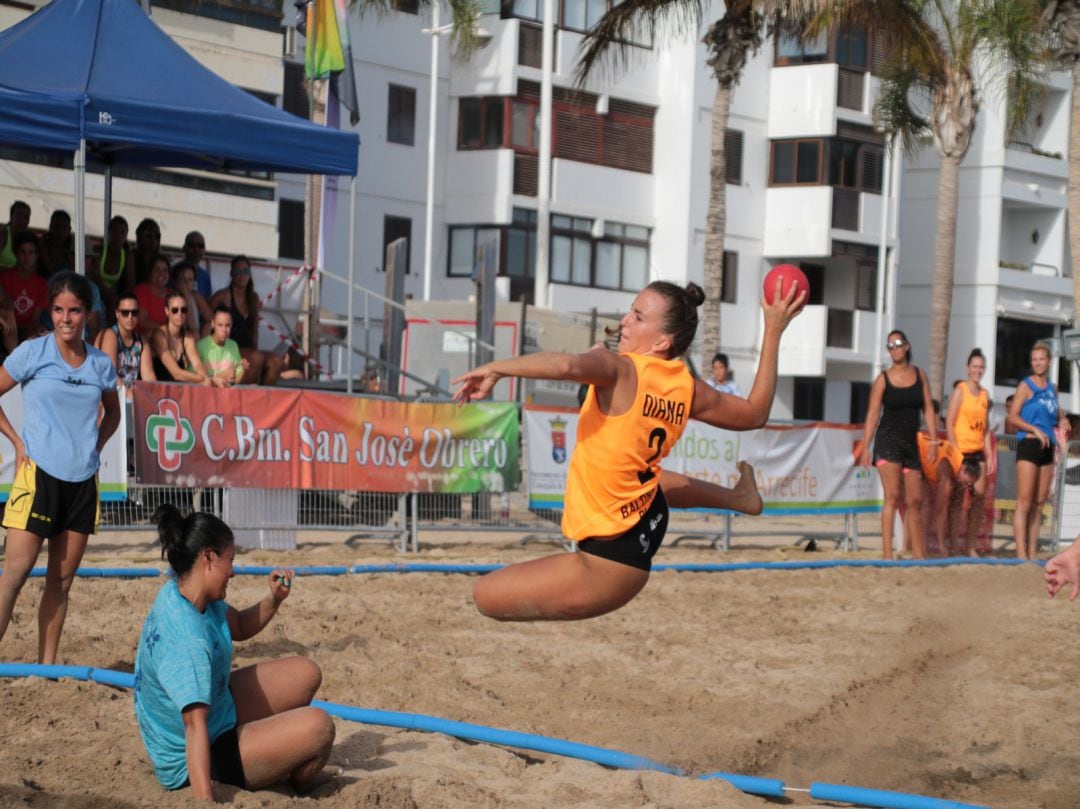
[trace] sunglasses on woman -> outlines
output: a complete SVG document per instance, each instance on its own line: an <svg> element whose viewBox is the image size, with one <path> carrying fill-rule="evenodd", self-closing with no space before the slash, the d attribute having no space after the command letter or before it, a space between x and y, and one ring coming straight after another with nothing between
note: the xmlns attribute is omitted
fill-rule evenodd
<svg viewBox="0 0 1080 809"><path fill-rule="evenodd" d="M890 342L887 342L886 346L890 349L895 348L901 348L907 345L906 341L901 339L897 339Z"/></svg>
<svg viewBox="0 0 1080 809"><path fill-rule="evenodd" d="M177 313L186 314L188 311L188 307L183 306L181 307L171 307L169 310L171 314L179 314Z"/></svg>
<svg viewBox="0 0 1080 809"><path fill-rule="evenodd" d="M133 309L118 309L117 312L119 316L124 317L133 317L138 316L140 311L137 307Z"/></svg>

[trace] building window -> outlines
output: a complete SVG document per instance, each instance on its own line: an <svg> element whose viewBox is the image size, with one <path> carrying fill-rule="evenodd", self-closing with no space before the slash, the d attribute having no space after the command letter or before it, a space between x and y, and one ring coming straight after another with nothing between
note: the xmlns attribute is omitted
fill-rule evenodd
<svg viewBox="0 0 1080 809"><path fill-rule="evenodd" d="M837 64L841 66L866 71L868 64L868 46L866 30L860 27L838 29L836 37L836 48L835 59Z"/></svg>
<svg viewBox="0 0 1080 809"><path fill-rule="evenodd" d="M788 23L781 23L780 28L775 38L776 47L775 58L775 64L779 66L823 62L827 61L829 53L829 39L827 33L823 32L812 40L805 40L799 27Z"/></svg>
<svg viewBox="0 0 1080 809"><path fill-rule="evenodd" d="M724 251L723 256L722 286L721 295L721 303L737 303L738 255L735 251Z"/></svg>
<svg viewBox="0 0 1080 809"><path fill-rule="evenodd" d="M742 170L744 133L738 130L728 129L725 132L725 142L724 140L726 183L731 184L742 185Z"/></svg>
<svg viewBox="0 0 1080 809"><path fill-rule="evenodd" d="M593 220L589 219L554 215L551 218L551 261L550 280L555 283L572 284L586 286L591 286L592 239L591 232Z"/></svg>
<svg viewBox="0 0 1080 809"><path fill-rule="evenodd" d="M284 69L282 106L285 111L305 119L309 119L309 103L304 68L304 63L284 61Z"/></svg>
<svg viewBox="0 0 1080 809"><path fill-rule="evenodd" d="M475 265L481 251L493 247L500 250L501 244L501 226L466 226L464 227L454 227L450 229L449 273L450 277L469 278L473 277Z"/></svg>
<svg viewBox="0 0 1080 809"><path fill-rule="evenodd" d="M459 121L458 150L477 149L494 149L503 147L504 99L499 96L489 98L461 98L459 105Z"/></svg>
<svg viewBox="0 0 1080 809"><path fill-rule="evenodd" d="M871 383L858 381L850 383L850 394L849 423L855 424L864 423L868 411L871 389Z"/></svg>
<svg viewBox="0 0 1080 809"><path fill-rule="evenodd" d="M305 205L303 201L299 201L287 199L279 199L278 230L279 236L278 257L285 258L304 260L305 222Z"/></svg>
<svg viewBox="0 0 1080 809"><path fill-rule="evenodd" d="M770 163L770 185L821 184L822 172L821 168L822 140L791 140L789 141L773 141L771 145L772 156Z"/></svg>
<svg viewBox="0 0 1080 809"><path fill-rule="evenodd" d="M556 23L558 28L585 33L591 30L605 13L623 0L560 0L557 4L557 16ZM543 23L544 0L502 0L502 17L507 18L515 18ZM651 48L652 34L648 26L641 26L639 30L630 31L625 39L616 41L645 48Z"/></svg>
<svg viewBox="0 0 1080 809"><path fill-rule="evenodd" d="M385 262L386 248L399 237L407 239L406 252L406 258L404 272L408 275L411 265L411 218L392 216L386 215L384 219L383 249L382 256L383 263L382 270L386 270Z"/></svg>
<svg viewBox="0 0 1080 809"><path fill-rule="evenodd" d="M387 138L389 142L410 146L414 145L415 125L416 92L414 88L390 84L388 93Z"/></svg>
<svg viewBox="0 0 1080 809"><path fill-rule="evenodd" d="M995 368L995 385L1014 388L1031 373L1030 360L1030 351L1036 341L1057 337L1058 328L1051 324L998 317L997 322L997 330ZM1071 391L1071 370L1070 363L1063 359L1059 359L1058 377L1059 381L1059 392L1066 393Z"/></svg>
<svg viewBox="0 0 1080 809"><path fill-rule="evenodd" d="M606 222L603 238L595 242L595 286L605 288L638 291L646 286L649 274L649 230L643 227Z"/></svg>
<svg viewBox="0 0 1080 809"><path fill-rule="evenodd" d="M877 265L867 262L856 262L855 268L856 274L856 292L855 309L863 311L875 311L877 303Z"/></svg>
<svg viewBox="0 0 1080 809"><path fill-rule="evenodd" d="M822 421L824 417L824 404L825 380L821 377L794 377L793 418L797 420Z"/></svg>

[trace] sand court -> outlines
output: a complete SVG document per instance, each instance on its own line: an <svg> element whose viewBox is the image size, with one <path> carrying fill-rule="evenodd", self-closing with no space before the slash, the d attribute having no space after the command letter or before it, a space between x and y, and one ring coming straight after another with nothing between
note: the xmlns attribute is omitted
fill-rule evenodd
<svg viewBox="0 0 1080 809"><path fill-rule="evenodd" d="M471 576L424 573L302 577L277 618L260 636L234 647L235 666L292 654L310 655L324 671L320 699L357 706L430 715L626 751L698 775L719 770L781 779L798 788L820 781L899 791L997 807L1073 807L1080 784L1076 674L1080 660L1080 606L1046 599L1040 568L1029 566L656 573L639 597L612 615L577 623L503 624L482 617L470 604ZM338 736L330 762L344 773L302 799L284 789L250 794L222 787L236 806L409 807L765 807L776 804L718 782L604 768L579 760L398 729L336 720ZM4 757L0 757L0 804L63 807L186 805L188 790L166 795L153 777L134 720L130 693L87 682L2 679ZM76 583L58 662L132 671L138 631L161 580L80 579ZM406 560L378 542L352 547L317 537L294 552L242 551L237 564L382 564ZM455 537L425 545L410 560L429 562L509 562L543 555L553 549L499 537L472 544ZM84 566L163 566L148 536L106 534L92 542ZM832 557L765 545L719 554L707 547L662 548L656 562L774 561ZM36 610L41 580L31 580L20 599L0 659L31 663L36 653ZM238 576L230 585L229 602L243 608L267 591L264 577ZM784 805L827 806L793 793Z"/></svg>

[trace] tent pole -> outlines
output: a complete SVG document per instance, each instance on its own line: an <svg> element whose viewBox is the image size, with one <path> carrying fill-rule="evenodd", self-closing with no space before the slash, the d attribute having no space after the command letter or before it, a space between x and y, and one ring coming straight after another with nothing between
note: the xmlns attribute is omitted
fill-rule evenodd
<svg viewBox="0 0 1080 809"><path fill-rule="evenodd" d="M86 147L85 139L80 139L79 149L75 152L73 161L74 175L75 245L75 271L81 274L85 274L85 173Z"/></svg>
<svg viewBox="0 0 1080 809"><path fill-rule="evenodd" d="M103 226L103 236L106 241L109 236L109 224L111 219L112 199L112 179L111 164L106 164L104 168L104 181L103 204L104 217Z"/></svg>
<svg viewBox="0 0 1080 809"><path fill-rule="evenodd" d="M350 200L348 262L348 285L346 338L347 348L347 370L346 393L353 394L354 330L355 264L354 256L356 189L356 178L354 174L350 179Z"/></svg>

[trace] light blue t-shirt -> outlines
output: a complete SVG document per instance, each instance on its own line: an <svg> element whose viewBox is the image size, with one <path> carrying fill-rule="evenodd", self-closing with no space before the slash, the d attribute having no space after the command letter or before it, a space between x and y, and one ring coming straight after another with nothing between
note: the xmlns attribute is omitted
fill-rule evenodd
<svg viewBox="0 0 1080 809"><path fill-rule="evenodd" d="M103 393L116 390L116 372L108 355L86 344L87 355L81 367L73 368L61 358L54 334L50 334L20 343L2 365L14 380L22 385L25 418L21 434L28 456L49 475L64 481L81 482L93 477L98 471L100 462L96 446L98 438L98 409Z"/></svg>
<svg viewBox="0 0 1080 809"><path fill-rule="evenodd" d="M185 734L182 710L195 703L209 706L208 731L211 744L223 733L236 725L236 709L229 687L231 672L232 639L226 618L228 607L225 601L213 601L202 614L180 593L175 579L170 579L157 596L143 627L136 655L134 705L141 736L160 783L167 789L181 788L188 780Z"/></svg>

